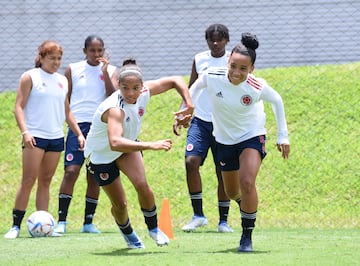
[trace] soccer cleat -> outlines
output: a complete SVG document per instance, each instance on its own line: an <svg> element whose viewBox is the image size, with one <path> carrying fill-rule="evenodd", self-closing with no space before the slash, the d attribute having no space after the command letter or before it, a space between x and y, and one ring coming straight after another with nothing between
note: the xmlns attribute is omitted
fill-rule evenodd
<svg viewBox="0 0 360 266"><path fill-rule="evenodd" d="M195 215L189 223L182 227L182 230L186 232L194 231L196 228L204 226L208 224L208 221L205 216L197 216Z"/></svg>
<svg viewBox="0 0 360 266"><path fill-rule="evenodd" d="M13 226L4 236L4 238L10 239L14 239L19 237L20 232L20 228L17 226Z"/></svg>
<svg viewBox="0 0 360 266"><path fill-rule="evenodd" d="M243 234L241 237L240 244L239 249L238 247L238 252L252 252L253 250L252 244L252 240L248 238Z"/></svg>
<svg viewBox="0 0 360 266"><path fill-rule="evenodd" d="M83 233L90 233L97 234L101 233L96 227L94 224L84 224L80 232Z"/></svg>
<svg viewBox="0 0 360 266"><path fill-rule="evenodd" d="M54 230L54 233L59 234L65 234L66 232L66 226L67 222L65 221L59 221L57 225Z"/></svg>
<svg viewBox="0 0 360 266"><path fill-rule="evenodd" d="M145 247L141 240L140 239L135 232L134 230L131 234L124 234L122 233L123 236L125 241L126 241L128 248L133 249L145 249Z"/></svg>
<svg viewBox="0 0 360 266"><path fill-rule="evenodd" d="M218 232L223 233L229 233L233 232L233 229L228 225L226 221L221 221L218 226Z"/></svg>
<svg viewBox="0 0 360 266"><path fill-rule="evenodd" d="M166 234L161 231L158 227L155 228L149 231L149 235L152 239L156 241L157 245L160 246L168 245L170 241Z"/></svg>
<svg viewBox="0 0 360 266"><path fill-rule="evenodd" d="M64 235L62 233L58 233L54 231L53 230L52 234L49 235L49 237L61 237Z"/></svg>

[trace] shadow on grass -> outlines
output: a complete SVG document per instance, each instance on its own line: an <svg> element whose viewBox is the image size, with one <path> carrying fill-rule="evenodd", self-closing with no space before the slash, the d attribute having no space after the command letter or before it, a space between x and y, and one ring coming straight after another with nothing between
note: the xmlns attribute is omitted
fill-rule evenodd
<svg viewBox="0 0 360 266"><path fill-rule="evenodd" d="M146 255L147 256L150 254L164 254L169 252L161 252L163 251L155 252L153 251L147 252L143 249L134 249L122 248L124 249L120 249L107 252L94 252L91 254L98 256L142 256Z"/></svg>

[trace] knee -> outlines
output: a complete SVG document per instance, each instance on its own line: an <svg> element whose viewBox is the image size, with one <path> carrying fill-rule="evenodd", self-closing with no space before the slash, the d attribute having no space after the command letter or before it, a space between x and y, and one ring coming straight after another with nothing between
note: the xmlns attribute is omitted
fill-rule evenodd
<svg viewBox="0 0 360 266"><path fill-rule="evenodd" d="M64 178L65 180L75 182L79 174L79 170L74 168L75 167L66 167L65 169Z"/></svg>
<svg viewBox="0 0 360 266"><path fill-rule="evenodd" d="M251 178L245 178L241 179L241 192L244 194L250 194L254 191L255 187L255 183L253 182Z"/></svg>
<svg viewBox="0 0 360 266"><path fill-rule="evenodd" d="M185 162L186 169L188 172L191 171L198 171L199 167L200 167L201 159L200 157L191 156L187 156L189 157L186 157Z"/></svg>
<svg viewBox="0 0 360 266"><path fill-rule="evenodd" d="M232 200L237 200L241 197L241 193L240 189L233 188L231 189L225 189L225 192L228 198Z"/></svg>
<svg viewBox="0 0 360 266"><path fill-rule="evenodd" d="M120 217L124 214L127 213L127 202L125 201L120 201L122 202L113 203L112 207L111 208L111 212L114 217Z"/></svg>

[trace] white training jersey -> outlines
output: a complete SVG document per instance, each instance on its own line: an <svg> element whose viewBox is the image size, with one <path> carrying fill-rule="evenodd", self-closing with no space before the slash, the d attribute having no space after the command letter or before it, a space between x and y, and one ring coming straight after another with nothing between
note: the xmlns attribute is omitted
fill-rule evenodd
<svg viewBox="0 0 360 266"><path fill-rule="evenodd" d="M27 129L32 136L47 139L55 139L64 137L63 127L65 120L65 101L68 90L68 82L65 76L58 73L53 73L51 74L46 72L40 68L34 68L24 73L30 75L32 83L32 86L30 94L24 110Z"/></svg>
<svg viewBox="0 0 360 266"><path fill-rule="evenodd" d="M96 109L103 100L107 97L105 87L104 77L101 69L103 62L96 66L92 66L88 64L86 60L78 62L69 64L70 69L71 69L72 87L70 99L70 108L76 119L77 123L86 122L91 122ZM116 68L116 67L112 65L108 65L107 71L111 78Z"/></svg>
<svg viewBox="0 0 360 266"><path fill-rule="evenodd" d="M190 89L192 97L197 98L201 88L207 88L210 98L212 113L212 120L214 128L213 133L217 142L227 145L231 145L236 144L260 135L266 134L265 124L266 116L264 111L263 100L272 104L273 110L276 117L278 128L278 144L288 143L288 134L283 103L280 95L263 80L249 74L246 80L238 85L233 85L228 78L228 71L227 67L217 68L210 68L207 73L199 77Z"/></svg>
<svg viewBox="0 0 360 266"><path fill-rule="evenodd" d="M195 63L196 71L199 76L207 71L209 67L222 67L227 65L230 54L227 50L222 57L218 58L213 57L210 50L199 53L196 54L194 59ZM211 107L208 92L207 90L202 90L201 94L198 98L194 103L195 107L194 116L199 118L204 121L211 122Z"/></svg>
<svg viewBox="0 0 360 266"><path fill-rule="evenodd" d="M123 154L120 152L111 150L109 143L107 128L107 123L100 120L103 113L111 108L119 108L123 110L125 114L123 125L124 130L123 137L135 141L138 137L140 133L141 125L146 109L146 107L150 99L150 92L148 88L144 87L140 96L135 104L129 104L125 102L119 90L116 91L102 102L97 109L93 118L91 127L86 139L85 149L84 153L85 157L90 156L91 163L98 164L106 164L112 162Z"/></svg>

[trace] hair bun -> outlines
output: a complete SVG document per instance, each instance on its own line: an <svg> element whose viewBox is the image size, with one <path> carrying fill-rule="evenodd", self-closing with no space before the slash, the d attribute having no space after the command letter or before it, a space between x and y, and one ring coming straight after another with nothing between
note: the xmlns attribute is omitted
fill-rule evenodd
<svg viewBox="0 0 360 266"><path fill-rule="evenodd" d="M259 43L256 35L248 32L244 33L242 33L242 36L241 41L244 46L251 49L255 50L259 47Z"/></svg>
<svg viewBox="0 0 360 266"><path fill-rule="evenodd" d="M136 65L136 60L133 58L128 58L124 60L122 64L122 66L129 65Z"/></svg>

